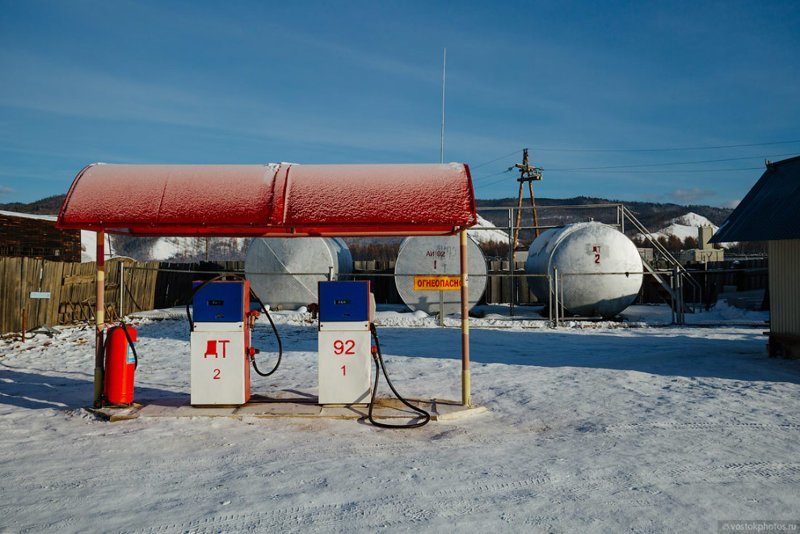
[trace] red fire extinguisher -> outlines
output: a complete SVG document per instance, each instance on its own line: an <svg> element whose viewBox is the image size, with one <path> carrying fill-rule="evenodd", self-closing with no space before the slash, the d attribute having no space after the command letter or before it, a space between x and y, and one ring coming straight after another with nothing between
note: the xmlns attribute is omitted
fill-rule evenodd
<svg viewBox="0 0 800 534"><path fill-rule="evenodd" d="M138 359L134 345L137 338L137 332L134 327L121 323L121 325L113 327L109 330L105 344L105 374L104 395L107 402L111 404L120 405L132 404L134 397L134 378L135 370L138 364Z"/></svg>

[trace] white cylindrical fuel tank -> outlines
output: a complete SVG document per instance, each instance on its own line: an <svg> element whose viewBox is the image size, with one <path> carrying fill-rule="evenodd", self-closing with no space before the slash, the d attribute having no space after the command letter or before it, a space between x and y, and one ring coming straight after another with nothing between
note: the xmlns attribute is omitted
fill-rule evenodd
<svg viewBox="0 0 800 534"><path fill-rule="evenodd" d="M352 273L352 259L349 249L343 240L335 238L300 237L298 238L254 238L249 245L245 263L245 276L250 282L252 288L264 303L274 307L279 306L292 310L318 301L318 282L328 280L328 272L335 281L340 275Z"/></svg>
<svg viewBox="0 0 800 534"><path fill-rule="evenodd" d="M460 274L460 246L459 235L440 237L408 237L401 244L395 266L395 282L398 293L407 306L413 310L421 310L429 314L439 313L442 303L444 315L459 313L461 300L460 281L456 281ZM483 295L486 285L486 262L480 247L469 237L467 244L469 284L469 308L473 307ZM430 289L438 287L443 289Z"/></svg>
<svg viewBox="0 0 800 534"><path fill-rule="evenodd" d="M563 296L562 306L570 315L613 317L630 305L636 298L641 287L643 266L638 250L631 240L613 227L597 222L586 222L573 224L544 231L531 245L526 263L526 273L539 275L553 274L556 269L559 277L559 300ZM531 291L541 302L548 302L550 295L548 279L542 275L528 278Z"/></svg>

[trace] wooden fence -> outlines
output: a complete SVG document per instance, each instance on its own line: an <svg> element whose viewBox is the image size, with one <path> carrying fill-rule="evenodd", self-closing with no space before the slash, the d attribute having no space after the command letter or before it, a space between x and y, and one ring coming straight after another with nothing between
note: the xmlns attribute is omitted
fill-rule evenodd
<svg viewBox="0 0 800 534"><path fill-rule="evenodd" d="M94 321L96 264L92 262L83 263L61 262L33 258L1 257L0 262L0 334L16 332L27 331L40 327ZM105 315L107 322L120 318L120 311L125 314L185 304L190 297L192 281L209 278L219 272L242 272L244 261L186 263L138 262L128 259L110 259L105 263Z"/></svg>
<svg viewBox="0 0 800 534"><path fill-rule="evenodd" d="M0 333L17 332L28 330L41 326L93 321L96 298L95 284L96 266L95 262L87 263L59 262L32 258L6 257L0 259ZM154 306L154 288L157 272L153 270L126 279L129 285L125 291L131 295L125 313L150 309ZM130 260L114 260L106 261L106 288L105 292L106 316L110 321L119 317L118 306L120 294L120 263L135 264ZM159 262L151 262L145 265L157 270Z"/></svg>
<svg viewBox="0 0 800 534"><path fill-rule="evenodd" d="M508 303L512 301L512 294L514 304L525 305L536 303L536 299L530 292L528 286L528 278L524 276L524 262L515 261L514 277L509 276L509 261L491 260L487 262L488 276L484 297L482 301L489 304Z"/></svg>
<svg viewBox="0 0 800 534"><path fill-rule="evenodd" d="M81 322L93 323L96 298L95 287L96 264L63 262L32 258L4 257L0 259L0 334L23 331L23 327L28 331L37 327L70 324ZM244 266L242 261L191 263L135 262L129 259L113 259L106 262L106 284L105 293L106 319L111 322L119 318L121 305L124 314L185 304L191 293L191 281L208 278L219 272L242 272ZM362 261L354 262L354 278L371 280L377 301L381 303L401 303L393 278L393 262ZM489 278L483 302L494 303L511 301L512 283L507 270L507 262L489 261ZM518 276L514 282L515 303L526 304L531 301L525 276ZM522 274L522 264L518 262L517 274ZM120 285L121 273L124 281Z"/></svg>

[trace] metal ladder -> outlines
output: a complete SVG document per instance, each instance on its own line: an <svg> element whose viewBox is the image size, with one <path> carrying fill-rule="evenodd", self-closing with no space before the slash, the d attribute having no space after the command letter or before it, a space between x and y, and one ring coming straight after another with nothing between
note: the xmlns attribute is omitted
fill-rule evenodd
<svg viewBox="0 0 800 534"><path fill-rule="evenodd" d="M659 271L642 258L642 262L644 267L667 293L673 314L673 322L679 324L685 324L685 312L694 313L696 309L696 305L701 289L700 285L677 259L660 243L651 234L627 207L621 204L619 205L624 233L624 220L627 219L633 226L653 247L656 252L664 259L671 269L670 277L666 279L663 271ZM692 295L691 303L687 304L684 300L684 287L691 287Z"/></svg>

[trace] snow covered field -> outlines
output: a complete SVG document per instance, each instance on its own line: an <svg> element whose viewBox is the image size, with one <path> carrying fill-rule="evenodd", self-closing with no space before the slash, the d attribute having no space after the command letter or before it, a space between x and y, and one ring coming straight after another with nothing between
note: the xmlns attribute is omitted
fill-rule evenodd
<svg viewBox="0 0 800 534"><path fill-rule="evenodd" d="M474 321L472 333L473 400L491 413L408 431L381 430L352 420L288 419L144 419L115 423L101 422L82 409L92 398L93 336L91 329L63 328L53 339L41 334L26 342L0 340L0 532L235 532L239 531L368 532L379 531L472 532L665 532L716 532L718 519L800 519L800 362L770 359L765 355L764 315L720 310L705 315L706 322L720 327L643 327L641 321L662 322L664 309L645 307L628 311L636 328L610 322L552 330L534 317L494 329L492 315ZM421 397L460 399L460 330L434 327L433 320L386 310L379 314L381 339L390 373L401 394ZM139 324L137 401L189 395L188 331L185 319L144 320ZM292 389L313 393L316 386L316 329L297 314L285 312L278 317L287 353L281 370L269 379L253 377L254 392ZM272 348L268 328L261 326L261 348Z"/></svg>

